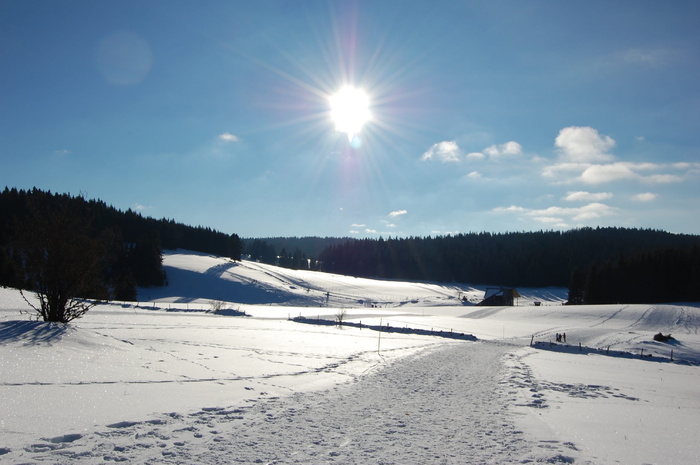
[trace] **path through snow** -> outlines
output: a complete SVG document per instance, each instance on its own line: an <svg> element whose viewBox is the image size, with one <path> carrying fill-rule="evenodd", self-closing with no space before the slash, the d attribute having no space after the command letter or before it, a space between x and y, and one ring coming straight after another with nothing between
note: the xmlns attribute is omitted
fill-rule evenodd
<svg viewBox="0 0 700 465"><path fill-rule="evenodd" d="M16 461L91 463L98 461L126 461L134 463L205 464L230 463L302 464L325 463L361 464L407 464L411 463L442 464L526 463L531 462L572 463L575 449L571 444L529 439L516 426L507 393L509 388L502 358L514 347L490 342L454 343L429 349L364 376L355 381L324 392L297 393L292 396L259 400L251 398L247 405L206 409L193 413L171 413L143 422L120 422L86 435L69 435L50 438L9 454Z"/></svg>

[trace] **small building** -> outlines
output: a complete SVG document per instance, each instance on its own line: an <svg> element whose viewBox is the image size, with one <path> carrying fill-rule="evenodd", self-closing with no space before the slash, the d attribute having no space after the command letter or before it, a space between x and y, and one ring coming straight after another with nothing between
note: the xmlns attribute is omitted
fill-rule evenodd
<svg viewBox="0 0 700 465"><path fill-rule="evenodd" d="M487 288L485 292L484 299L477 305L482 306L514 306L515 299L521 297L517 290L512 288L497 287L499 288Z"/></svg>

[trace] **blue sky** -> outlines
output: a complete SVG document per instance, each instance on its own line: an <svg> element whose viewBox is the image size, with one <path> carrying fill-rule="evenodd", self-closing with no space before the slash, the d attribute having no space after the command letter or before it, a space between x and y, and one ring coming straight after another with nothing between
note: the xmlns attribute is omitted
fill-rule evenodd
<svg viewBox="0 0 700 465"><path fill-rule="evenodd" d="M442 1L432 2L376 1L7 1L0 2L0 186L42 189L100 199L116 207L250 237L310 235L368 237L422 236L462 232L555 230L586 226L641 227L700 234L700 3L693 1ZM347 84L367 93L371 118L351 143L330 118L329 98Z"/></svg>

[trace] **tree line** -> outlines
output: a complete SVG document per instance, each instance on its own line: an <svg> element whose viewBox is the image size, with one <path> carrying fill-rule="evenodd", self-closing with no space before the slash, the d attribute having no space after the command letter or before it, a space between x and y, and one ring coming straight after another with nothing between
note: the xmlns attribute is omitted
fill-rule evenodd
<svg viewBox="0 0 700 465"><path fill-rule="evenodd" d="M10 189L6 187L0 194L0 285L41 292L47 300L38 311L42 312L44 306L65 305L70 298L136 300L136 287L162 286L168 281L162 266L162 250L182 248L240 260L242 244L237 234L228 235L208 228L187 226L168 219L155 220L130 210L123 212L101 201L67 194L54 194L37 189L27 190Z"/></svg>
<svg viewBox="0 0 700 465"><path fill-rule="evenodd" d="M616 260L609 260L599 266L593 265L585 272L578 269L574 270L569 287L569 304L651 303L676 302L700 302L700 247L696 245L685 247L664 247L647 251L630 256L620 255Z"/></svg>
<svg viewBox="0 0 700 465"><path fill-rule="evenodd" d="M331 245L341 244L349 240L349 238L341 238L308 236L306 237L281 237L249 238L243 239L243 254L253 261L294 269L320 270L319 256L324 249Z"/></svg>
<svg viewBox="0 0 700 465"><path fill-rule="evenodd" d="M350 240L344 243L327 247L319 256L320 268L324 271L364 277L394 279L500 285L518 287L570 286L577 272L577 282L592 282L586 299L610 300L617 291L598 290L596 280L610 283L614 272L621 276L629 275L630 287L645 285L652 277L652 271L660 260L664 269L673 269L674 282L684 282L686 287L694 285L696 289L700 287L697 274L683 272L698 269L692 267L694 250L700 243L700 236L675 234L657 230L626 228L581 228L568 231L515 232L511 233L471 233L445 236ZM673 294L669 280L654 281L664 289L665 295ZM628 257L629 265L621 266L612 266L621 257ZM647 293L653 292L654 286L648 285ZM631 272L636 265L638 270L636 275ZM640 273L645 275L647 282L641 279Z"/></svg>
<svg viewBox="0 0 700 465"><path fill-rule="evenodd" d="M552 231L502 233L474 233L433 237L424 237L364 239L305 237L284 237L244 239L244 254L253 260L294 269L307 269L374 278L500 285L516 287L569 287L569 304L580 304L691 301L700 300L700 282L697 252L700 239L697 235L680 235L652 229L618 228L580 228L564 232Z"/></svg>
<svg viewBox="0 0 700 465"><path fill-rule="evenodd" d="M495 233L472 233L431 237L361 239L308 237L304 238L273 238L241 240L236 234L227 235L207 227L192 227L167 219L155 220L130 210L123 212L101 201L33 189L27 191L6 188L0 194L0 285L33 290L44 289L42 306L65 305L72 298L136 300L136 287L160 286L168 283L162 265L162 250L181 248L240 260L242 253L254 260L295 269L307 269L373 278L499 285L517 287L569 286L569 303L578 304L690 301L700 300L700 236L675 234L657 230L625 228L583 228L566 231ZM79 304L75 310L78 315L82 310Z"/></svg>

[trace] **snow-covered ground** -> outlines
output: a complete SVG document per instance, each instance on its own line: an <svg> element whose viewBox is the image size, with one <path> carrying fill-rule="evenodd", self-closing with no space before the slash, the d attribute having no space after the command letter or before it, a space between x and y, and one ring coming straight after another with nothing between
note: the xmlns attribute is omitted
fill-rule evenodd
<svg viewBox="0 0 700 465"><path fill-rule="evenodd" d="M483 295L484 287L372 280L285 269L245 261L241 263L178 250L164 255L169 287L140 290L141 303L112 303L96 307L83 318L67 326L38 323L20 312L29 308L15 289L0 289L0 463L101 463L109 460L136 463L321 463L446 464L485 463L677 464L700 463L700 334L700 308L693 304L654 305L562 306L566 289L518 289L522 297L516 307L480 307L462 304L461 297L476 303ZM289 320L302 315L308 320L334 320L341 311L353 326L305 324ZM654 342L652 336L659 332L674 334L673 343ZM556 333L567 333L567 344L554 342ZM477 341L449 337L461 333L475 335ZM397 328L433 331L428 336ZM381 324L385 331L370 329Z"/></svg>

